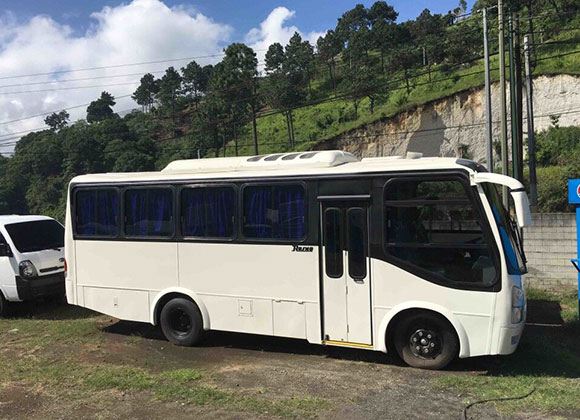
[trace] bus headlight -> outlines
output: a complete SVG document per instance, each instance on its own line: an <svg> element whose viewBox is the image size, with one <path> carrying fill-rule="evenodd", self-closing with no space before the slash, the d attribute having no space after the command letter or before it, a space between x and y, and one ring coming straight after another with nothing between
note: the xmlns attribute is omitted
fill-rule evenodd
<svg viewBox="0 0 580 420"><path fill-rule="evenodd" d="M31 261L27 260L25 260L19 263L19 269L20 275L24 278L28 278L26 279L32 278L37 276L37 271L34 265Z"/></svg>

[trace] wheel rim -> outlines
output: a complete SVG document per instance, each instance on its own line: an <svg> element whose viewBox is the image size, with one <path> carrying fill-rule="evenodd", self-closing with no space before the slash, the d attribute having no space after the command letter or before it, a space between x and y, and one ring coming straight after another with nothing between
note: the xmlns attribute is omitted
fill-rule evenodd
<svg viewBox="0 0 580 420"><path fill-rule="evenodd" d="M435 331L427 329L418 329L410 335L409 344L412 353L417 357L427 359L432 359L438 356L441 352L443 345L440 335Z"/></svg>
<svg viewBox="0 0 580 420"><path fill-rule="evenodd" d="M176 334L180 336L184 336L190 333L193 329L193 325L191 317L181 308L176 308L171 312L169 322L172 329Z"/></svg>

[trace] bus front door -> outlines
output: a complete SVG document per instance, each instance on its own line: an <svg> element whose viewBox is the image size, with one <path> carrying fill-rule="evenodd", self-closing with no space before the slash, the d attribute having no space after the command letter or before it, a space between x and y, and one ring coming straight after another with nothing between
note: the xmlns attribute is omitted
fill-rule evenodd
<svg viewBox="0 0 580 420"><path fill-rule="evenodd" d="M331 201L322 201L321 206L322 224L321 247L323 268L322 272L323 294L323 331L324 341L355 344L372 345L371 320L370 261L369 254L369 210L365 202Z"/></svg>

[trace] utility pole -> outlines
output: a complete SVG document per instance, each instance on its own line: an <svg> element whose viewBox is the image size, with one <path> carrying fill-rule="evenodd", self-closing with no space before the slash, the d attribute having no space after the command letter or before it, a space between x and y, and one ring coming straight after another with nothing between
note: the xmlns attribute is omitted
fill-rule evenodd
<svg viewBox="0 0 580 420"><path fill-rule="evenodd" d="M533 90L531 68L529 37L525 35L524 40L525 69L526 75L526 90L527 112L528 151L530 188L530 201L532 206L537 206L537 190L536 167L535 144L534 119L533 104Z"/></svg>
<svg viewBox="0 0 580 420"><path fill-rule="evenodd" d="M492 173L494 169L493 160L493 149L492 126L492 114L491 91L490 71L489 60L488 38L487 9L483 7L482 11L483 15L483 28L484 44L485 82L486 104L486 157L488 170Z"/></svg>
<svg viewBox="0 0 580 420"><path fill-rule="evenodd" d="M517 170L514 175L520 182L523 182L523 90L522 69L522 65L520 41L519 16L514 11L513 18L513 37L515 83L516 114L517 132L516 140L517 148Z"/></svg>
<svg viewBox="0 0 580 420"><path fill-rule="evenodd" d="M507 117L505 85L505 56L504 33L503 8L502 0L498 0L499 51L500 83L500 91L501 97L500 101L501 105L501 150L502 172L504 175L508 175L508 156L507 133ZM503 202L507 207L508 201L507 188L503 187Z"/></svg>
<svg viewBox="0 0 580 420"><path fill-rule="evenodd" d="M510 14L508 21L509 66L510 78L510 110L512 157L512 176L516 178L519 171L518 164L518 159L517 155L518 151L517 141L518 135L517 118L518 108L517 110L516 89L516 76L513 43L514 45L513 28L513 15Z"/></svg>

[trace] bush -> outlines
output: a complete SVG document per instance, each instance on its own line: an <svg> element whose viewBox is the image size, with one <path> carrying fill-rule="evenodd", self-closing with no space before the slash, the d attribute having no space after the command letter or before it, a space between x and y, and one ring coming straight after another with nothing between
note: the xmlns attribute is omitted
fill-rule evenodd
<svg viewBox="0 0 580 420"><path fill-rule="evenodd" d="M565 166L550 166L546 167L537 167L537 177L538 187L537 185L538 201L537 212L569 212L573 211L573 207L568 205L567 180L578 176L578 174L573 168Z"/></svg>
<svg viewBox="0 0 580 420"><path fill-rule="evenodd" d="M573 126L563 127L553 126L545 130L536 134L536 152L537 164L540 166L563 165L574 164L578 165L578 146L580 146L580 127Z"/></svg>

